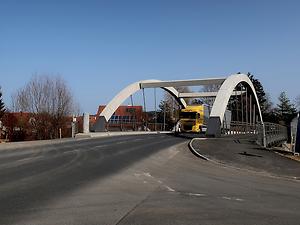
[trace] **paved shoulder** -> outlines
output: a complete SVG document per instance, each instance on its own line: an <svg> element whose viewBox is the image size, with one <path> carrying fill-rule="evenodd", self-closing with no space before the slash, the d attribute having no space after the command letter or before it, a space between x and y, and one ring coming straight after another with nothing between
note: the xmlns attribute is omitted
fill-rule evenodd
<svg viewBox="0 0 300 225"><path fill-rule="evenodd" d="M192 143L193 147L198 153L207 158L215 161L236 167L246 169L252 170L273 175L287 177L300 180L300 163L287 158L281 156L272 151L266 150L255 144L255 142L248 139L221 138L219 139L195 139Z"/></svg>

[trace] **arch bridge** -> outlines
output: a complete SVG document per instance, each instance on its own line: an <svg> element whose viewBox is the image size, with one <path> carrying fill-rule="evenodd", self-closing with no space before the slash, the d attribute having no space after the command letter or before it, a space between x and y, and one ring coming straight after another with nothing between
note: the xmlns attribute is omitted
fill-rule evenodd
<svg viewBox="0 0 300 225"><path fill-rule="evenodd" d="M202 79L184 80L163 81L159 80L142 80L129 85L117 94L107 105L101 113L92 130L96 132L105 131L105 125L119 106L128 98L138 91L147 88L161 88L170 93L183 109L188 105L184 99L189 98L207 98L214 99L209 117L206 135L212 137L220 137L223 122L226 120L225 115L230 99L234 96L243 96L245 93L250 96L250 104L246 104L246 122L252 124L256 124L258 121L262 126L263 139L262 141L263 145L267 145L266 141L264 124L258 98L254 87L248 76L244 74L234 74L227 77ZM189 93L184 93L177 91L176 87L181 87L183 86L209 86L214 87L212 91L195 92ZM236 110L236 118L240 117L238 110ZM244 119L242 118L242 123Z"/></svg>

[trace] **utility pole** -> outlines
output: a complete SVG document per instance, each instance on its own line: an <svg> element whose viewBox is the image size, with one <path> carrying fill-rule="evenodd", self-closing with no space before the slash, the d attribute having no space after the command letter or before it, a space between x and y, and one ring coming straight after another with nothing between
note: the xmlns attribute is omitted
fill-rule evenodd
<svg viewBox="0 0 300 225"><path fill-rule="evenodd" d="M235 89L235 95L236 109L236 121L238 121L238 103L237 90L237 86Z"/></svg>
<svg viewBox="0 0 300 225"><path fill-rule="evenodd" d="M156 88L154 88L154 98L155 112L155 132L157 129L157 112L156 103L157 105L156 100Z"/></svg>
<svg viewBox="0 0 300 225"><path fill-rule="evenodd" d="M144 88L142 89L143 97L144 109L145 119L144 117L145 121L145 129L147 132L148 128L147 113L146 108L146 102Z"/></svg>
<svg viewBox="0 0 300 225"><path fill-rule="evenodd" d="M131 106L133 106L133 97L134 96L130 95L131 102Z"/></svg>
<svg viewBox="0 0 300 225"><path fill-rule="evenodd" d="M253 122L255 125L257 121L256 118L256 108L254 103L253 106Z"/></svg>
<svg viewBox="0 0 300 225"><path fill-rule="evenodd" d="M242 120L242 124L244 121L244 115L243 108L244 110L243 97L243 88L242 84L240 85L241 89L241 106Z"/></svg>
<svg viewBox="0 0 300 225"><path fill-rule="evenodd" d="M248 97L247 86L246 89L246 109L245 114L246 112L245 116L246 114L246 133L248 133L248 113L249 115L248 108Z"/></svg>
<svg viewBox="0 0 300 225"><path fill-rule="evenodd" d="M250 125L252 125L252 94L250 94L250 105L249 103L250 109Z"/></svg>
<svg viewBox="0 0 300 225"><path fill-rule="evenodd" d="M164 117L163 121L164 131L166 130L166 101L164 101Z"/></svg>

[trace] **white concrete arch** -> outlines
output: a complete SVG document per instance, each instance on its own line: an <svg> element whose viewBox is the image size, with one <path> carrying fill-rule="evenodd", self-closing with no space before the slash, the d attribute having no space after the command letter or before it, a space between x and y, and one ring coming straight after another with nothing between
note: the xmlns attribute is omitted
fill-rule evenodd
<svg viewBox="0 0 300 225"><path fill-rule="evenodd" d="M263 122L261 110L256 92L254 87L251 81L247 75L243 74L236 74L229 76L223 83L218 92L214 103L212 109L209 120L207 132L207 135L215 136L219 136L220 134L221 125L223 122L225 111L226 111L229 100L233 92L237 85L244 82L248 84L251 89L253 94L255 98L259 113L259 115L261 122Z"/></svg>
<svg viewBox="0 0 300 225"><path fill-rule="evenodd" d="M207 135L212 136L221 136L221 125L223 121L226 109L230 98L237 85L241 83L246 83L250 88L255 98L256 104L257 104L258 112L261 122L263 122L261 111L259 103L254 86L248 76L244 74L235 74L225 78L215 78L192 80L163 81L157 80L145 80L133 83L128 86L118 93L108 104L101 113L94 127L94 131L105 131L105 123L110 119L113 114L122 103L129 97L136 92L144 88L161 88L169 92L178 102L178 103L184 107L186 107L186 103L183 98L185 96L191 97L193 93L180 93L172 86L183 86L187 85L190 86L201 85L220 84L221 86L218 92L212 93L204 93L207 95L212 95L216 96L214 104L211 111L208 124ZM196 93L197 96L205 96L202 94Z"/></svg>
<svg viewBox="0 0 300 225"><path fill-rule="evenodd" d="M144 81L139 81L131 84L118 93L107 105L102 112L101 111L100 117L104 117L107 122L120 105L128 98L136 92L142 89L142 84L149 83L156 83L162 82L159 80L142 80ZM178 102L178 103L184 107L186 107L186 103L183 99L178 97L179 95L178 91L174 88L172 87L160 87L170 93Z"/></svg>

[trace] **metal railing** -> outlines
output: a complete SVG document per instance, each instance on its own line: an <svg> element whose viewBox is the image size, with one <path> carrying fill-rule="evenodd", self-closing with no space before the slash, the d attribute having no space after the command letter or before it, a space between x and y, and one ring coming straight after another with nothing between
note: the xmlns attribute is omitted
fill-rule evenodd
<svg viewBox="0 0 300 225"><path fill-rule="evenodd" d="M232 121L229 127L222 127L222 131L223 135L253 135L256 139L258 144L265 147L269 147L280 144L286 141L287 141L288 137L287 127L278 124L272 123L267 122L263 123L252 124L243 122L236 121Z"/></svg>
<svg viewBox="0 0 300 225"><path fill-rule="evenodd" d="M259 124L258 129L258 139L259 143L262 143L265 147L269 147L280 144L288 140L288 134L287 127L278 124L266 122L262 124Z"/></svg>
<svg viewBox="0 0 300 225"><path fill-rule="evenodd" d="M222 134L228 135L241 134L257 134L257 124L252 124L244 122L235 121L231 121L229 125L229 127L227 124L222 126Z"/></svg>

